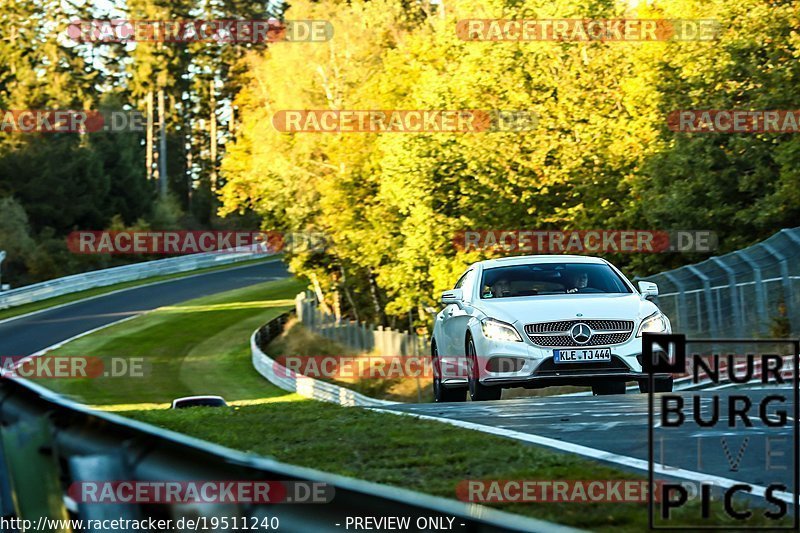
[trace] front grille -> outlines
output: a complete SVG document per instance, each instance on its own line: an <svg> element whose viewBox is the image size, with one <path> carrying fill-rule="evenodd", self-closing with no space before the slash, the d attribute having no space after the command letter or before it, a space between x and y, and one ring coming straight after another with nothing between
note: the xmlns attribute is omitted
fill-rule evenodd
<svg viewBox="0 0 800 533"><path fill-rule="evenodd" d="M544 333L567 332L574 325L580 323L585 323L593 330L617 330L632 331L634 322L625 320L585 320L575 319L563 321L548 322L529 324L525 326L526 333L530 334Z"/></svg>
<svg viewBox="0 0 800 533"><path fill-rule="evenodd" d="M625 320L577 320L572 320L527 324L524 329L532 342L538 345L548 347L576 347L605 346L623 343L629 339L633 331L634 322ZM608 333L594 333L587 343L579 344L574 341L569 333L570 329L577 323L586 323L592 331L604 331ZM563 333L563 335L552 335L555 333Z"/></svg>

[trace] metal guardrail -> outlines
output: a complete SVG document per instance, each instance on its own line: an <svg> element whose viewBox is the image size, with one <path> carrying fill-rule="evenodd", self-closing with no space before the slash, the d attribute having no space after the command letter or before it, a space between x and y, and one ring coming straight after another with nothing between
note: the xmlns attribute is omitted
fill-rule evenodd
<svg viewBox="0 0 800 533"><path fill-rule="evenodd" d="M59 278L6 291L0 292L0 309L3 309L89 289L159 276L184 272L220 265L230 264L260 256L275 255L271 253L238 250L230 252L211 252L157 260L93 271Z"/></svg>
<svg viewBox="0 0 800 533"><path fill-rule="evenodd" d="M753 246L691 265L643 278L659 285L658 304L671 320L674 330L691 336L712 337L763 337L774 336L787 337L800 331L800 227L782 230L771 237ZM788 327L789 331L777 331L782 327Z"/></svg>
<svg viewBox="0 0 800 533"><path fill-rule="evenodd" d="M483 507L308 469L245 453L107 413L97 412L66 399L38 385L12 378L0 378L0 448L3 464L0 470L0 513L5 520L16 518L30 520L35 524L44 519L71 519L93 520L118 518L136 520L152 517L171 519L227 516L260 521L266 517L278 517L281 531L331 531L343 528L347 517L376 516L408 516L413 522L419 517L454 517L459 531L473 532L525 531L568 532L572 529ZM77 503L70 497L69 486L77 481L111 481L132 480L152 482L215 480L220 481L297 481L323 483L333 488L334 498L328 503L245 504L241 503L207 504L167 503L158 505ZM50 527L50 531L67 532L71 529ZM338 453L334 443L330 453Z"/></svg>
<svg viewBox="0 0 800 533"><path fill-rule="evenodd" d="M397 402L373 398L342 386L305 376L288 369L269 357L263 350L275 337L281 333L290 313L285 313L269 322L254 332L250 339L251 345L252 363L256 370L269 381L280 388L289 392L295 392L300 395L311 399L333 403L344 406L377 407L397 404Z"/></svg>

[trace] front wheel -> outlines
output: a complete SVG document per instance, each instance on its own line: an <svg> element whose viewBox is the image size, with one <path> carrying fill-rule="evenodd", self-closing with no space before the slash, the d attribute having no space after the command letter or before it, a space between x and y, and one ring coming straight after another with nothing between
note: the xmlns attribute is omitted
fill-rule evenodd
<svg viewBox="0 0 800 533"><path fill-rule="evenodd" d="M455 388L447 388L442 384L441 375L441 364L438 355L438 351L435 341L431 346L431 357L434 375L433 382L434 402L465 402L467 389L463 387Z"/></svg>
<svg viewBox="0 0 800 533"><path fill-rule="evenodd" d="M468 379L470 397L472 401L477 401L496 400L500 399L502 392L502 388L497 386L494 387L481 384L479 380L480 373L475 346L472 337L468 335L466 346L466 354L469 374Z"/></svg>
<svg viewBox="0 0 800 533"><path fill-rule="evenodd" d="M607 395L625 394L626 388L626 383L621 381L614 381L610 382L605 382L592 385L592 391L594 396Z"/></svg>

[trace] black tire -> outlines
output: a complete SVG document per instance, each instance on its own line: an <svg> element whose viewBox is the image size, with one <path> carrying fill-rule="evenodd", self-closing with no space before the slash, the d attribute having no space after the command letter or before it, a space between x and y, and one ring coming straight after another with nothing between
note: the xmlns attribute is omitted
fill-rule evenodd
<svg viewBox="0 0 800 533"><path fill-rule="evenodd" d="M672 376L665 378L654 378L654 392L658 393L663 392L672 392L674 385L674 380ZM641 393L648 393L649 384L647 380L643 380L639 382L639 389Z"/></svg>
<svg viewBox="0 0 800 533"><path fill-rule="evenodd" d="M431 354L432 364L434 372L433 382L434 402L466 402L467 389L463 387L453 388L444 387L441 383L441 369L438 355L438 351L435 341L431 346Z"/></svg>
<svg viewBox="0 0 800 533"><path fill-rule="evenodd" d="M480 372L478 368L477 356L474 342L471 336L468 336L466 342L466 353L468 372L468 387L471 401L477 401L498 400L501 398L502 388L498 386L486 386L480 383L479 378Z"/></svg>
<svg viewBox="0 0 800 533"><path fill-rule="evenodd" d="M594 396L625 394L626 390L626 383L622 381L611 381L609 382L605 382L592 385L592 391Z"/></svg>

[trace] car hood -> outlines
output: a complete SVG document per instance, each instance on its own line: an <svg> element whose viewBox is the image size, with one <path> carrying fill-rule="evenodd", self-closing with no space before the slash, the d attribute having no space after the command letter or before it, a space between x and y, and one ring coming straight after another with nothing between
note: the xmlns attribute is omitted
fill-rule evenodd
<svg viewBox="0 0 800 533"><path fill-rule="evenodd" d="M639 321L659 309L652 302L641 299L638 294L572 294L566 295L516 297L492 300L481 300L475 303L474 307L487 316L507 322L524 324L540 322L576 319L619 319Z"/></svg>

